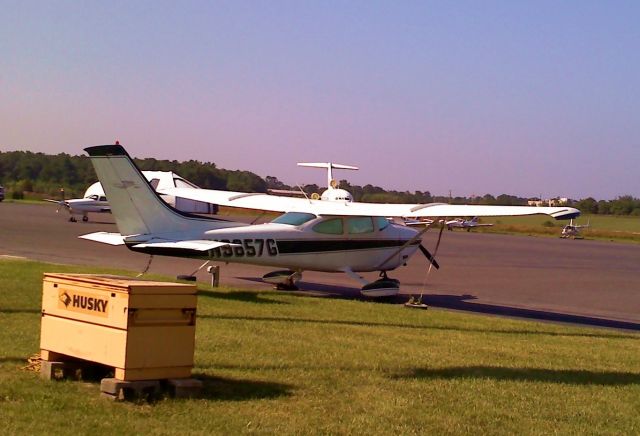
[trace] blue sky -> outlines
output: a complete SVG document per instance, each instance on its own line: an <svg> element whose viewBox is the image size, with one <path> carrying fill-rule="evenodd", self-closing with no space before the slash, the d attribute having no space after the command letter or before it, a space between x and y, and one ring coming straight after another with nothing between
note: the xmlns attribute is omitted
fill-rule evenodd
<svg viewBox="0 0 640 436"><path fill-rule="evenodd" d="M324 173L295 167L297 161L329 161L360 166L361 171L336 174L358 184L374 184L398 190L428 190L435 194L471 195L502 194L610 198L626 194L640 196L640 1L418 1L317 1L212 1L0 2L0 149L80 154L85 146L121 141L133 156L164 159L213 161L222 168L251 170L262 176L273 175L288 183L324 183Z"/></svg>

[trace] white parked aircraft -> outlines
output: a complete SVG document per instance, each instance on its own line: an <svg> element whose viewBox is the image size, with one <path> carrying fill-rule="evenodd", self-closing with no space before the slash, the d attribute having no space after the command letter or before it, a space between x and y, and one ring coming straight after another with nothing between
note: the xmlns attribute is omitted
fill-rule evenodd
<svg viewBox="0 0 640 436"><path fill-rule="evenodd" d="M109 198L119 233L100 232L86 235L82 238L115 245L125 244L131 250L149 254L184 257L271 266L282 269L263 276L264 281L293 286L304 270L345 273L364 284L362 294L370 296L388 296L397 294L400 282L388 278L386 273L402 265L419 249L436 268L437 262L420 243L421 236L428 227L421 231L391 222L385 217L418 217L477 216L548 214L556 218L568 218L580 215L577 209L565 207L546 207L492 206L433 204L374 204L343 201L328 201L276 196L260 193L248 193L208 190L172 189L164 193L195 200L228 206L285 213L269 223L253 225L224 221L183 213L163 202L142 175L121 145L104 145L86 148L97 174ZM369 284L355 273L380 271L381 279Z"/></svg>
<svg viewBox="0 0 640 436"><path fill-rule="evenodd" d="M103 188L100 182L96 182L88 187L83 198L63 200L44 199L58 205L57 212L62 207L66 208L70 215L69 222L77 222L76 216L82 216L82 221L86 222L89 218L88 213L110 213L111 209ZM142 171L143 174L155 190L171 189L172 188L199 189L198 187L175 173L168 171ZM173 206L182 211L196 213L215 213L213 205L168 195L164 195L163 199Z"/></svg>
<svg viewBox="0 0 640 436"><path fill-rule="evenodd" d="M111 211L109 204L102 188L98 182L97 182L88 187L83 197L84 198L55 200L51 199L45 199L45 201L54 203L58 205L57 212L59 212L61 207L66 208L70 215L69 220L71 222L77 222L76 215L82 216L82 221L88 221L88 213L110 213Z"/></svg>
<svg viewBox="0 0 640 436"><path fill-rule="evenodd" d="M332 170L337 169L358 170L358 167L327 162L329 163L299 163L296 165L305 167L326 168L327 170L327 184L328 188L321 195L319 199L327 201L342 201L353 202L353 197L348 191L339 188L339 183L333 177ZM318 199L317 197L312 199Z"/></svg>
<svg viewBox="0 0 640 436"><path fill-rule="evenodd" d="M473 228L478 227L489 226L493 226L493 224L487 223L480 223L479 218L476 216L469 220L466 220L462 218L457 218L453 220L446 221L445 224L450 231L457 228L465 229L469 232Z"/></svg>
<svg viewBox="0 0 640 436"><path fill-rule="evenodd" d="M589 220L586 225L578 225L573 223L573 219L571 219L570 223L564 226L560 237L564 239L570 238L577 239L583 239L581 232L581 230L590 226Z"/></svg>

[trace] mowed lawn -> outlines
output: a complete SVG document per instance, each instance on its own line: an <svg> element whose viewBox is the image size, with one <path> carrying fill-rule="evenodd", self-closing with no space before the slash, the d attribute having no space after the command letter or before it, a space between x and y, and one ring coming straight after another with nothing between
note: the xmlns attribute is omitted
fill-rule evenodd
<svg viewBox="0 0 640 436"><path fill-rule="evenodd" d="M338 433L343 434L638 434L640 430L640 335L630 332L531 322L437 310L411 310L395 304L307 297L282 292L223 289L213 291L202 285L198 303L195 376L204 380L205 388L200 398L184 400L167 398L151 403L116 403L100 398L98 382L46 381L23 369L27 357L38 351L42 272L115 272L0 259L0 415L4 434L136 434Z"/></svg>
<svg viewBox="0 0 640 436"><path fill-rule="evenodd" d="M595 239L640 243L640 216L587 215L583 215L574 220L574 224L581 225L589 224L589 228L583 228L581 232L583 237L587 239ZM546 215L535 215L533 216L511 217L489 217L481 218L479 222L495 224L493 227L483 227L472 230L478 232L489 232L521 234L544 236L559 237L564 226L569 224L569 220L556 220Z"/></svg>

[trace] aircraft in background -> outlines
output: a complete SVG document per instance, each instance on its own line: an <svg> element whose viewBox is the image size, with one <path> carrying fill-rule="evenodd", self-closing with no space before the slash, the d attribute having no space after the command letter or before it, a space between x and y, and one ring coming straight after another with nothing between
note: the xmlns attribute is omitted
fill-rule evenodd
<svg viewBox="0 0 640 436"><path fill-rule="evenodd" d="M350 192L339 188L339 182L333 178L332 169L339 169L358 170L358 167L328 162L329 163L297 163L298 166L306 167L323 168L327 168L327 189L321 194L314 193L309 197L300 187L300 190L291 190L269 189L269 193L286 195L303 196L314 200L333 201L344 201L351 202L353 201L353 197Z"/></svg>
<svg viewBox="0 0 640 436"><path fill-rule="evenodd" d="M335 201L340 201L353 202L353 197L348 191L339 188L339 182L333 178L332 170L335 169L358 170L358 167L348 165L338 164L329 162L325 163L299 163L296 165L304 167L325 168L327 169L327 189L318 197L311 196L313 200Z"/></svg>
<svg viewBox="0 0 640 436"><path fill-rule="evenodd" d="M55 212L59 212L61 208L66 208L70 215L69 222L77 222L76 216L82 216L82 221L87 222L89 218L87 213L110 213L111 211L109 204L103 190L97 181L89 187L85 192L83 198L54 200L52 198L43 200L59 205ZM64 192L61 188L61 192L64 197Z"/></svg>
<svg viewBox="0 0 640 436"><path fill-rule="evenodd" d="M436 260L421 243L421 237L428 227L420 231L403 225L390 222L386 217L406 217L489 216L546 214L559 219L579 216L579 210L567 207L494 206L433 204L375 204L344 201L328 201L278 196L261 193L249 193L196 189L169 189L162 193L198 201L226 206L284 213L270 223L250 225L183 213L164 202L142 175L123 147L118 144L85 148L108 196L119 233L98 232L85 235L81 238L114 245L125 245L131 250L152 255L161 255L271 266L279 269L262 277L267 282L293 287L303 271L342 272L362 283L361 294L369 296L390 296L399 293L399 281L388 278L387 273L403 265L418 251L422 252L433 266L438 267ZM380 279L370 283L356 273L380 271Z"/></svg>
<svg viewBox="0 0 640 436"><path fill-rule="evenodd" d="M493 224L487 223L480 223L479 218L476 216L468 220L461 218L457 218L453 220L446 221L445 224L448 230L451 231L457 228L466 229L469 233L473 228L478 227L493 226Z"/></svg>
<svg viewBox="0 0 640 436"><path fill-rule="evenodd" d="M51 199L45 199L45 201L54 203L58 205L57 213L62 208L66 208L70 215L69 222L77 222L76 216L81 216L84 223L89 220L88 213L111 213L111 209L103 188L100 182L95 182L87 188L83 197L84 198L55 200ZM158 190L174 188L199 189L199 187L183 178L175 173L163 171L142 171L142 173L154 189ZM183 212L210 214L217 212L217 207L213 205L168 195L164 195L162 199ZM63 197L65 192L61 190Z"/></svg>
<svg viewBox="0 0 640 436"><path fill-rule="evenodd" d="M571 219L569 224L565 225L562 230L560 238L566 239L570 238L577 239L583 239L582 232L581 234L582 229L590 227L590 219L586 225L578 225L573 223L573 219Z"/></svg>

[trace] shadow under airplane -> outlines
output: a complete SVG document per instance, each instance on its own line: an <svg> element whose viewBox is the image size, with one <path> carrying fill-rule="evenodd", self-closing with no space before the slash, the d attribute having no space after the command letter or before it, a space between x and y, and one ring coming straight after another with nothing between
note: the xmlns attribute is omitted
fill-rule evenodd
<svg viewBox="0 0 640 436"><path fill-rule="evenodd" d="M602 327L635 331L640 331L640 323L589 316L522 308L503 305L486 304L473 301L478 299L474 295L464 294L460 295L450 294L424 294L421 301L428 306L469 312L518 318L541 321L547 321L595 327ZM374 299L362 296L359 288L354 287L331 285L301 281L297 283L299 290L290 292L296 294L308 296L369 301L378 301L382 303L405 304L412 295L404 294L382 299ZM261 278L249 277L238 277L241 279L254 282L262 282Z"/></svg>

